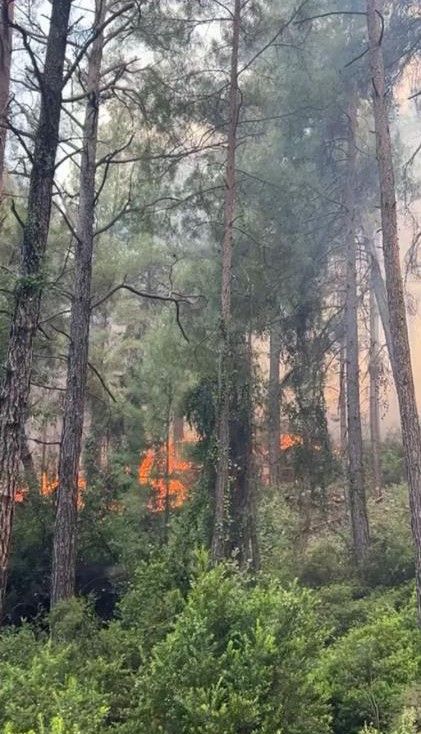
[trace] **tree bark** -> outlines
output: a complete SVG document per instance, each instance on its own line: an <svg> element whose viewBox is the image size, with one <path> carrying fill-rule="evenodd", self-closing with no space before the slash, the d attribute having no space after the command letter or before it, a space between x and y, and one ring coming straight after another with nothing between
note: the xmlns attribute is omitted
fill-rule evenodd
<svg viewBox="0 0 421 734"><path fill-rule="evenodd" d="M370 326L369 376L370 428L371 458L372 462L373 480L374 491L377 497L382 497L383 483L380 447L381 442L380 421L380 362L379 322L375 294L371 277L371 284L369 296Z"/></svg>
<svg viewBox="0 0 421 734"><path fill-rule="evenodd" d="M0 204L3 199L4 193L4 182L5 152L7 132L7 125L8 109L10 89L10 78L12 47L12 30L11 25L14 19L14 0L1 0L0 11L1 15L0 18Z"/></svg>
<svg viewBox="0 0 421 734"><path fill-rule="evenodd" d="M29 490L32 491L36 489L38 484L36 471L34 465L32 453L29 447L28 440L25 427L23 427L21 438L21 461L23 468L25 482Z"/></svg>
<svg viewBox="0 0 421 734"><path fill-rule="evenodd" d="M179 414L175 414L173 422L173 436L174 450L175 456L179 457L180 456L184 439L184 417Z"/></svg>
<svg viewBox="0 0 421 734"><path fill-rule="evenodd" d="M236 353L241 369L241 374L232 386L230 404L231 411L230 420L230 434L231 484L229 514L229 526L227 530L228 548L227 555L236 559L240 567L257 569L259 565L259 553L256 528L256 483L254 475L253 455L252 392L252 356L251 333L243 337L237 346Z"/></svg>
<svg viewBox="0 0 421 734"><path fill-rule="evenodd" d="M357 273L357 251L355 225L356 212L355 207L355 183L356 153L355 134L357 122L357 111L355 99L351 98L348 110L349 125L348 130L348 154L347 177L345 191L345 204L347 211L346 254L346 382L347 404L347 424L349 504L354 555L358 566L363 567L369 546L369 533L364 481L362 436L360 402L359 368L358 315Z"/></svg>
<svg viewBox="0 0 421 734"><path fill-rule="evenodd" d="M3 611L16 488L19 468L21 436L26 416L32 365L33 339L38 323L40 304L44 280L44 259L50 220L53 182L58 141L62 94L64 59L71 0L55 0L52 5L51 19L42 82L40 115L35 140L32 171L30 179L26 222L24 226L21 253L20 273L15 287L13 315L6 364L5 375L0 402L0 619Z"/></svg>
<svg viewBox="0 0 421 734"><path fill-rule="evenodd" d="M281 337L279 321L274 321L271 325L270 332L269 355L269 372L268 395L268 447L269 469L269 479L270 485L274 487L278 486L280 477L280 460L281 456L280 447L281 434L280 403L281 393L279 371L280 365Z"/></svg>
<svg viewBox="0 0 421 734"><path fill-rule="evenodd" d="M344 480L348 479L348 437L347 414L347 400L346 377L346 337L345 334L341 337L340 345L339 360L339 415L340 437L340 453L342 469ZM344 495L347 517L349 523L351 526L351 512L350 507L349 486L345 480Z"/></svg>
<svg viewBox="0 0 421 734"><path fill-rule="evenodd" d="M347 454L347 406L346 383L346 346L345 339L341 338L339 358L339 413L340 435L340 448L342 460L345 466Z"/></svg>
<svg viewBox="0 0 421 734"><path fill-rule="evenodd" d="M390 321L386 287L377 256L373 239L370 237L364 237L365 248L370 261L371 286L374 291L376 299L378 311L381 319L384 334L390 363L393 373L396 369L396 365L394 365L393 346L390 328Z"/></svg>
<svg viewBox="0 0 421 734"><path fill-rule="evenodd" d="M166 428L165 441L165 462L164 479L165 487L164 510L164 527L163 538L164 544L168 542L169 527L171 504L170 490L171 474L171 425L172 403L172 389L171 382L169 381L167 393L168 398L166 419L165 424Z"/></svg>
<svg viewBox="0 0 421 734"><path fill-rule="evenodd" d="M412 530L416 554L416 578L418 621L421 626L421 434L415 394L400 259L397 221L396 196L391 141L388 117L388 103L385 85L384 63L381 43L383 35L382 21L376 0L367 0L367 21L369 40L369 50L373 92L373 107L375 126L377 158L379 177L384 260L391 335L394 357L392 366L400 410L402 435L407 474Z"/></svg>
<svg viewBox="0 0 421 734"><path fill-rule="evenodd" d="M77 540L77 519L78 477L81 453L84 416L88 358L90 317L91 280L94 237L95 181L101 70L104 40L104 32L99 32L93 42L88 61L87 80L87 98L83 134L83 145L81 157L79 210L76 236L75 269L71 316L67 377L62 434L60 448L58 477L59 481L53 552L51 605L73 596L75 587ZM102 28L106 10L106 0L96 0L95 28Z"/></svg>
<svg viewBox="0 0 421 734"><path fill-rule="evenodd" d="M229 96L229 116L227 142L226 184L224 213L224 231L222 252L221 313L220 323L221 327L221 351L219 373L219 398L217 432L217 467L215 493L215 505L212 544L212 558L214 562L222 560L226 553L225 530L225 505L229 495L230 481L230 432L229 425L232 359L231 310L231 290L234 223L236 200L236 176L235 169L237 133L240 101L238 82L238 63L241 9L241 0L235 0L232 31L232 42Z"/></svg>

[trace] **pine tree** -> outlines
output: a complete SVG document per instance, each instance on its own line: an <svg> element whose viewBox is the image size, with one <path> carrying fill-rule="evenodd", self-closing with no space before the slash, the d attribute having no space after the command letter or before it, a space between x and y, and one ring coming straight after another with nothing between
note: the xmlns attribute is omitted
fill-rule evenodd
<svg viewBox="0 0 421 734"><path fill-rule="evenodd" d="M3 613L15 497L19 470L21 438L26 416L33 356L33 341L37 329L41 298L44 282L44 260L50 221L53 185L61 109L64 65L71 0L53 0L50 24L43 74L40 78L41 107L35 139L32 170L29 187L27 216L23 231L20 269L15 289L13 313L4 381L0 398L0 618Z"/></svg>

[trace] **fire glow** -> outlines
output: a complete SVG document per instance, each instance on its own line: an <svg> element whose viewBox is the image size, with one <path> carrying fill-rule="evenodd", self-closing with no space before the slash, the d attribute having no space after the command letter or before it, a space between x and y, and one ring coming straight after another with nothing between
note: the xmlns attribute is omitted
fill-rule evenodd
<svg viewBox="0 0 421 734"><path fill-rule="evenodd" d="M40 494L45 497L51 496L58 489L59 483L57 475L50 480L46 471L41 472L41 479ZM83 493L87 485L83 472L80 472L78 478L78 508L83 507ZM16 502L23 502L28 492L28 487L25 486L18 489L16 496Z"/></svg>
<svg viewBox="0 0 421 734"><path fill-rule="evenodd" d="M193 470L193 465L179 456L172 442L169 446L168 457L166 446L161 446L157 449L149 448L140 464L138 471L139 485L148 485L152 488L153 496L148 504L148 509L153 512L162 512L167 509L173 509L181 506L186 500L188 491L186 474Z"/></svg>
<svg viewBox="0 0 421 734"><path fill-rule="evenodd" d="M152 496L148 503L148 509L152 512L163 512L181 507L187 499L189 488L194 480L195 471L198 467L181 456L175 445L171 442L168 448L164 445L148 449L139 463L137 475L140 486L149 486L152 490ZM47 497L53 495L58 488L58 477L49 478L47 472L43 471L41 475L40 495ZM283 434L280 439L280 447L282 453L303 443L302 437L291 434ZM80 472L78 479L78 509L83 508L83 494L87 487L87 483L83 472ZM23 502L28 492L28 487L23 486L17 491L16 502ZM183 441L184 445L192 441ZM129 467L126 472L130 473Z"/></svg>

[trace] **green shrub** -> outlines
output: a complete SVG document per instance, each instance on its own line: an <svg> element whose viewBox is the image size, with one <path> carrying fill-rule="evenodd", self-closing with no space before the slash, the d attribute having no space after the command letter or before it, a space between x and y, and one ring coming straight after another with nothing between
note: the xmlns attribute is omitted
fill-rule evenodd
<svg viewBox="0 0 421 734"><path fill-rule="evenodd" d="M417 726L415 710L409 707L405 707L397 722L390 730L389 734L416 734L419 730ZM366 723L361 731L361 734L381 734L373 725L366 725Z"/></svg>
<svg viewBox="0 0 421 734"><path fill-rule="evenodd" d="M78 726L66 727L61 717L54 717L51 721L49 725L45 725L44 717L40 714L36 729L32 728L31 730L24 732L13 727L10 723L6 724L4 731L4 734L84 734Z"/></svg>
<svg viewBox="0 0 421 734"><path fill-rule="evenodd" d="M297 539L299 535L299 519L298 512L293 508L289 506L285 498L288 489L284 486L275 488L264 487L259 498L258 509L258 530L259 550L261 562L261 567L263 571L284 582L288 582L297 577L299 569L299 558L297 554Z"/></svg>
<svg viewBox="0 0 421 734"><path fill-rule="evenodd" d="M33 731L37 734L102 734L105 725L111 723L113 715L120 720L120 712L116 716L117 708L124 708L122 690L128 700L127 648L123 645L118 627L102 628L100 620L94 615L92 605L73 598L70 602L58 605L50 616L52 639L41 630L25 625L18 629L3 629L0 634L0 731L8 731L18 734L26 734Z"/></svg>
<svg viewBox="0 0 421 734"><path fill-rule="evenodd" d="M407 487L403 485L386 487L382 502L370 502L370 519L371 543L365 571L365 581L370 586L396 586L414 578L414 553L409 516Z"/></svg>
<svg viewBox="0 0 421 734"><path fill-rule="evenodd" d="M320 675L319 660L324 638L315 611L315 600L311 593L296 587L286 590L274 585L250 587L239 574L226 568L219 567L200 573L193 585L185 607L176 620L174 630L154 648L152 660L139 677L137 689L138 702L124 731L133 734L143 730L149 734L235 734L242 732L265 734L301 734L306 731L316 734L324 734L329 731L329 713L326 687Z"/></svg>
<svg viewBox="0 0 421 734"><path fill-rule="evenodd" d="M144 654L149 654L154 644L165 637L168 631L172 629L177 615L183 608L184 600L168 563L164 560L157 560L149 563L143 562L138 565L131 583L119 606L121 625L127 630L136 635L137 642Z"/></svg>
<svg viewBox="0 0 421 734"><path fill-rule="evenodd" d="M72 646L56 646L50 642L37 642L34 638L31 649L27 649L25 661L15 661L12 654L3 657L1 664L0 693L0 723L11 730L15 729L19 732L29 732L35 727L36 734L42 734L43 721L47 732L55 719L61 722L63 732L71 734L78 731L99 734L108 710L107 699L103 692L98 688L96 680L86 676L80 676L75 669ZM17 632L14 638L20 638Z"/></svg>
<svg viewBox="0 0 421 734"><path fill-rule="evenodd" d="M420 661L419 653L416 647L417 635L416 630L408 625L406 610L398 612L391 606L380 605L371 609L371 619L365 625L352 627L345 636L337 641L326 653L326 672L331 684L334 715L333 723L335 732L339 734L351 734L359 731L366 723L382 731L387 729L392 723L394 715L402 706L406 690L417 674ZM411 615L416 615L411 608Z"/></svg>
<svg viewBox="0 0 421 734"><path fill-rule="evenodd" d="M340 536L326 535L326 537L321 537L314 538L306 549L301 559L301 566L299 577L304 584L313 588L318 588L322 586L341 582L349 579L354 573L351 557L344 541Z"/></svg>
<svg viewBox="0 0 421 734"><path fill-rule="evenodd" d="M367 562L365 568L365 580L369 586L397 586L409 580L414 578L415 570L414 550L409 533L389 519L385 521L382 527L377 526L372 529L370 547Z"/></svg>
<svg viewBox="0 0 421 734"><path fill-rule="evenodd" d="M356 582L352 583L345 583L344 582L321 587L318 591L320 603L320 615L329 629L332 639L336 639L342 636L352 627L363 624L367 621L370 605L370 599L364 598L362 595L361 589Z"/></svg>
<svg viewBox="0 0 421 734"><path fill-rule="evenodd" d="M384 483L387 485L396 485L405 482L405 473L403 447L400 435L390 434L383 443L381 447L381 458Z"/></svg>

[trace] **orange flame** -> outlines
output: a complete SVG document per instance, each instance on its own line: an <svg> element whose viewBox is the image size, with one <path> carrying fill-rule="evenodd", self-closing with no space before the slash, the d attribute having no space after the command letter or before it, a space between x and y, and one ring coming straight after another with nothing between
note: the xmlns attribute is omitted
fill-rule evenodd
<svg viewBox="0 0 421 734"><path fill-rule="evenodd" d="M154 512L161 512L165 510L167 502L171 509L179 507L185 502L187 496L186 473L192 470L192 464L178 456L172 443L169 447L169 454L167 459L165 446L161 446L156 450L148 449L139 466L138 477L140 485L151 485L154 495L148 504L148 509Z"/></svg>
<svg viewBox="0 0 421 734"><path fill-rule="evenodd" d="M140 485L149 485L153 491L153 497L148 504L148 509L153 512L165 512L167 501L170 509L180 507L186 500L192 472L195 468L193 464L180 457L173 443L170 443L168 461L166 455L166 449L164 445L156 449L151 448L146 451L138 467L138 480ZM44 496L50 496L58 489L58 477L48 478L47 472L43 471L41 477L40 493ZM280 448L282 452L304 443L302 437L294 434L283 434L280 439ZM87 485L84 473L80 472L78 479L78 509L83 508L83 493ZM16 491L16 503L23 502L28 492L28 487L23 485ZM122 511L119 503L110 503L109 509ZM131 473L130 467L125 467L123 471L127 474ZM184 445L191 441L183 441ZM267 453L263 451L262 457Z"/></svg>
<svg viewBox="0 0 421 734"><path fill-rule="evenodd" d="M57 476L55 476L49 480L46 471L42 471L41 477L40 494L46 497L52 495L57 490L59 482ZM83 491L86 489L87 483L82 471L78 477L78 507L79 509L83 507ZM19 487L16 493L16 502L19 503L23 502L28 492L28 487L25 485Z"/></svg>
<svg viewBox="0 0 421 734"><path fill-rule="evenodd" d="M285 451L295 446L300 445L304 442L301 436L290 434L285 434L280 437L280 445L281 451Z"/></svg>

